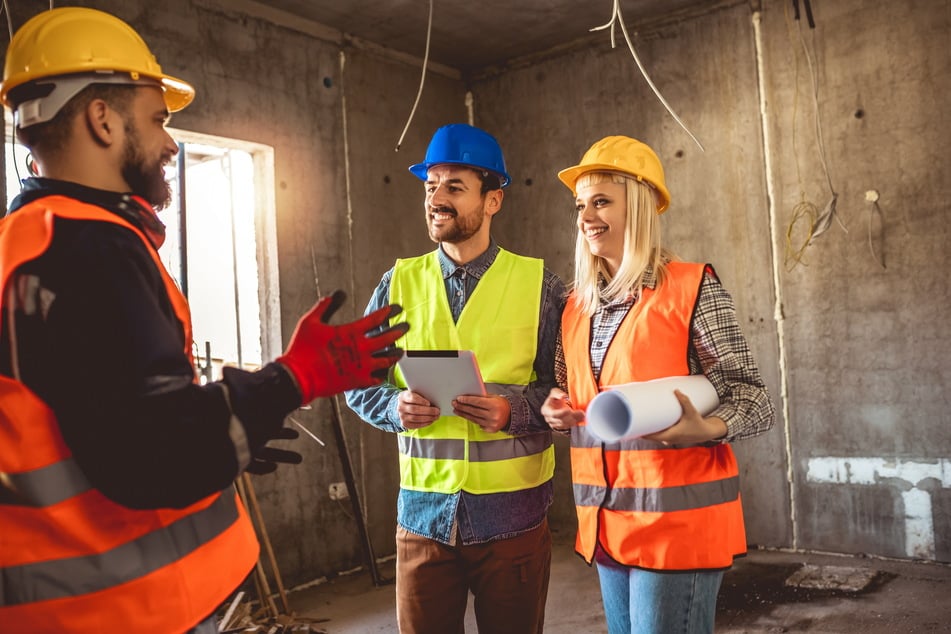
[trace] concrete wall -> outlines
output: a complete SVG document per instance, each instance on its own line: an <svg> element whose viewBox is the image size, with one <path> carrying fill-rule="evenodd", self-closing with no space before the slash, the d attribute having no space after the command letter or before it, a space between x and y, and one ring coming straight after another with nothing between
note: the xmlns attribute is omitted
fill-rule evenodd
<svg viewBox="0 0 951 634"><path fill-rule="evenodd" d="M747 9L719 11L645 35L639 43L639 54L662 92L707 148L704 154L667 114L641 78L627 49L611 49L608 36L580 51L517 70L476 86L478 122L503 138L513 181L497 234L512 249L545 258L550 267L566 279L571 279L576 228L571 193L556 179L557 170L576 164L590 144L605 135L624 134L644 140L658 151L672 196L672 207L663 217L666 242L684 259L712 262L735 299L743 325L773 396L780 394L772 286L770 230L758 112L755 54ZM788 542L790 532L782 431L777 431L738 446L745 481L760 485L743 489L752 543ZM554 517L570 527L573 522L566 442L558 455L562 471Z"/></svg>
<svg viewBox="0 0 951 634"><path fill-rule="evenodd" d="M674 202L664 217L666 241L684 258L712 262L730 293L779 413L777 427L767 435L735 445L742 468L744 505L751 544L951 561L951 532L949 456L951 448L947 403L949 342L940 317L951 305L944 267L947 263L948 166L949 2L861 2L813 3L816 29L810 31L803 15L802 38L785 2L767 1L755 18L748 3L736 2L679 22L644 28L634 42L659 90L706 147L703 154L656 100L625 47L612 50L607 36L579 50L479 81L475 86L477 122L502 138L514 179L496 234L510 248L546 258L557 272L570 277L574 233L570 194L554 177L557 170L576 163L590 144L609 133L636 136L659 150ZM818 143L810 64L816 74L823 149L837 200L835 220L801 252L800 260L786 259L787 232L795 253L808 236L808 215L797 217L797 204L812 201L818 214L831 198ZM570 518L568 482L560 471L559 500L552 516L566 523ZM879 192L877 207L865 199L868 190ZM563 446L558 456L564 466L568 454Z"/></svg>
<svg viewBox="0 0 951 634"><path fill-rule="evenodd" d="M393 151L418 87L419 69L399 56L222 9L212 0L135 3L106 0L84 3L112 12L139 28L166 71L192 81L199 91L195 104L174 119L174 127L274 146L281 318L285 340L319 290L347 289L351 298L340 317L359 315L380 276L397 258L430 250L421 215L422 189L405 168L420 158L435 127L466 119L466 88L473 91L475 122L498 135L514 178L494 231L504 247L547 259L550 268L570 280L574 230L570 193L554 178L600 136L620 133L638 137L659 150L674 202L664 217L665 240L684 258L712 262L731 294L780 416L773 432L737 445L751 544L951 560L951 435L947 407L949 341L940 323L950 300L946 277L948 176L949 0L813 3L818 29L804 33L817 76L825 153L845 230L836 222L805 251L802 264L787 267L783 255L787 228L801 240L804 223L793 223L793 209L803 195L821 208L830 197L816 142L809 69L778 0L764 2L758 39L749 3L736 2L678 22L641 29L635 44L657 86L707 149L702 154L651 94L626 49L611 50L607 37L467 84L450 74L429 73L423 98L401 151ZM295 415L328 444L299 441L306 462L254 481L286 585L291 586L363 564L363 553L349 504L329 500L327 485L343 479L328 400ZM397 481L395 438L360 423L340 401L340 411L376 556L392 555ZM559 439L554 531L574 531L566 442ZM13 4L17 24L39 9ZM881 193L877 208L864 200L869 188Z"/></svg>

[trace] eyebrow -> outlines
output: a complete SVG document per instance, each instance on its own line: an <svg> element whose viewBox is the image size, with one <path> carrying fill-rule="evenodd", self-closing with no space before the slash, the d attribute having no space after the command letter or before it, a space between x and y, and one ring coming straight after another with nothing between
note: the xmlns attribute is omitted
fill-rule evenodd
<svg viewBox="0 0 951 634"><path fill-rule="evenodd" d="M608 194L601 192L596 192L594 193L593 193L587 197L589 199L601 196L602 197L604 197L611 198L612 196ZM577 197L575 202L580 202L583 200L581 197Z"/></svg>
<svg viewBox="0 0 951 634"><path fill-rule="evenodd" d="M459 178L453 178L442 181L447 184L451 184L460 185L465 188L467 188L467 186L463 180ZM426 185L431 185L439 183L439 181L429 179L426 181Z"/></svg>

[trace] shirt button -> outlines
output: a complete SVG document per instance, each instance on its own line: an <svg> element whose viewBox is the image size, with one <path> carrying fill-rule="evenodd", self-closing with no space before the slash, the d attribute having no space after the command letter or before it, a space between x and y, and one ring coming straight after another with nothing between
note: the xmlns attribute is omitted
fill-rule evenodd
<svg viewBox="0 0 951 634"><path fill-rule="evenodd" d="M600 347L602 346L602 342L600 341L596 341L595 344L596 347Z"/></svg>

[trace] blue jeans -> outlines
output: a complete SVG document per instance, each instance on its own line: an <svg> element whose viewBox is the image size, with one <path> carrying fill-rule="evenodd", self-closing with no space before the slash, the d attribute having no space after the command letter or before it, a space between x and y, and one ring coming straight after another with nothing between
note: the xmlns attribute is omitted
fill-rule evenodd
<svg viewBox="0 0 951 634"><path fill-rule="evenodd" d="M708 634L714 631L717 595L724 571L657 572L622 566L600 553L596 559L604 608L609 634Z"/></svg>

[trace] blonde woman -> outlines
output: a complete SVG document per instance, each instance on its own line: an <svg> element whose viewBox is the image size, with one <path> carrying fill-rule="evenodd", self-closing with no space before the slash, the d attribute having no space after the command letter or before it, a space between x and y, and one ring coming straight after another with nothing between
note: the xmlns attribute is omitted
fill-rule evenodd
<svg viewBox="0 0 951 634"><path fill-rule="evenodd" d="M729 443L763 433L773 425L774 410L735 315L732 300L709 265L677 261L662 245L660 219L670 202L661 163L650 146L629 137L611 136L594 143L578 165L560 171L559 177L575 196L578 229L574 282L562 319L562 333L556 353L556 386L542 407L542 414L553 430L571 434L572 478L579 525L575 551L598 569L609 634L713 632L717 594L724 570L747 551L736 461ZM604 444L585 430L585 408L603 386L703 373L718 392L720 405L706 417L700 414L685 394L674 392L683 408L682 417L668 429L640 438Z"/></svg>

